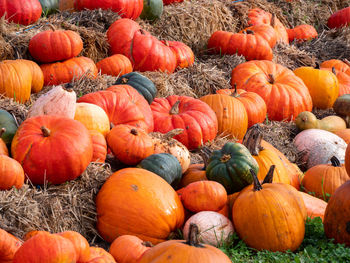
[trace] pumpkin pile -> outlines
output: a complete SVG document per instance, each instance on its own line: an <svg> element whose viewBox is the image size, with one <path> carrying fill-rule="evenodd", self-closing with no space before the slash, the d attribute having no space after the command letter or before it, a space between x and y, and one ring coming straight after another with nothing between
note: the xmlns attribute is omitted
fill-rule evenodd
<svg viewBox="0 0 350 263"><path fill-rule="evenodd" d="M91 0L31 0L20 6L17 1L0 0L0 14L10 22L26 25L46 21L51 30L40 29L27 40L26 59L5 59L0 62L0 105L13 105L0 110L0 194L43 189L59 196L60 186L67 185L73 192L82 176L93 177L89 172L91 165L99 164L111 171L101 184L80 189L75 198L90 190L95 216L92 220L94 239L72 230L52 231L45 228L20 229L27 234L20 236L10 226L0 227L0 262L12 263L41 262L75 262L79 263L116 262L134 263L139 262L231 262L229 257L218 247L232 245L232 236L236 235L253 250L296 251L304 240L306 218L320 217L324 223L325 234L336 242L350 246L350 217L348 189L350 185L350 97L350 61L339 58L318 60L316 64L290 68L278 60L279 48L297 48L317 41L318 31L310 24L300 24L286 27L282 22L286 19L254 5L247 9L241 27L231 26L229 31L214 25L207 26L210 33L206 43L206 50L192 50L188 39L169 36L168 40L156 35L153 30L162 13L176 6L189 4L180 0L123 1ZM102 32L110 52L98 61L81 55L90 42L74 30L60 29L50 23L50 17L60 10L70 17L79 14L83 9L117 13L121 15ZM226 69L220 64L212 72L225 71L226 79L212 84L213 90L207 90L193 77L192 82L198 87L189 87L194 95L182 94L181 87L175 85L168 94L166 84L159 81L159 76L165 79L204 74L197 70L210 59L227 60L243 55L238 64ZM291 160L284 149L275 145L280 138L268 139L265 130L281 123L293 128L289 146L300 156L300 160ZM331 15L327 24L331 29L349 26L350 6ZM13 107L26 108L25 118L20 121ZM319 115L319 110L327 111L327 116ZM42 11L47 18L39 18ZM86 83L93 87L90 93ZM96 247L102 243L106 249ZM69 200L73 207L76 200Z"/></svg>

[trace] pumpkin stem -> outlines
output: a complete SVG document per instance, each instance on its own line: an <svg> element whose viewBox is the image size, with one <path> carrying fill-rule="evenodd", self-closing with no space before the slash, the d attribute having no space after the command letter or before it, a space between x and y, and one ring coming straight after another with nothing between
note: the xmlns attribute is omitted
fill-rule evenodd
<svg viewBox="0 0 350 263"><path fill-rule="evenodd" d="M168 112L172 115L175 115L179 113L179 108L180 100L177 100L174 104L170 110L170 112Z"/></svg>
<svg viewBox="0 0 350 263"><path fill-rule="evenodd" d="M273 74L268 74L268 81L270 84L274 84L275 83L275 79Z"/></svg>
<svg viewBox="0 0 350 263"><path fill-rule="evenodd" d="M275 165L271 165L269 170L262 183L263 184L268 183L272 183L273 181L273 174L275 169Z"/></svg>
<svg viewBox="0 0 350 263"><path fill-rule="evenodd" d="M223 164L224 163L230 160L231 159L231 155L227 154L226 154L224 155L220 158L220 160Z"/></svg>
<svg viewBox="0 0 350 263"><path fill-rule="evenodd" d="M250 173L252 174L254 187L254 191L259 191L263 189L261 184L260 183L254 170L252 169L250 169Z"/></svg>
<svg viewBox="0 0 350 263"><path fill-rule="evenodd" d="M49 129L44 126L40 126L42 127L40 128L44 137L49 137L51 132Z"/></svg>
<svg viewBox="0 0 350 263"><path fill-rule="evenodd" d="M336 75L337 75L335 67L332 67L332 73Z"/></svg>
<svg viewBox="0 0 350 263"><path fill-rule="evenodd" d="M62 86L62 90L63 89L68 92L72 92L73 91L73 87L74 87L72 83L68 83L64 86Z"/></svg>
<svg viewBox="0 0 350 263"><path fill-rule="evenodd" d="M184 130L180 128L175 128L177 129L174 129L168 132L162 136L163 138L163 139L167 140L176 136L183 133Z"/></svg>
<svg viewBox="0 0 350 263"><path fill-rule="evenodd" d="M4 128L1 128L0 133L0 139L5 132L6 132L6 128L2 127Z"/></svg>
<svg viewBox="0 0 350 263"><path fill-rule="evenodd" d="M212 155L212 150L205 146L201 148L200 152L199 152L201 157L203 160L204 166L202 170L206 170L206 168L208 164L211 153Z"/></svg>
<svg viewBox="0 0 350 263"><path fill-rule="evenodd" d="M231 96L235 97L239 97L239 95L237 91L237 85L235 82L233 85L234 91Z"/></svg>
<svg viewBox="0 0 350 263"><path fill-rule="evenodd" d="M138 135L138 131L134 128L133 127L130 131L130 133L134 135Z"/></svg>
<svg viewBox="0 0 350 263"><path fill-rule="evenodd" d="M202 245L200 245L198 238L199 233L199 229L197 225L193 223L191 223L189 227L189 232L187 242L188 245L198 247L202 247Z"/></svg>
<svg viewBox="0 0 350 263"><path fill-rule="evenodd" d="M255 34L254 31L253 31L249 29L244 31L246 34L250 34L254 35Z"/></svg>
<svg viewBox="0 0 350 263"><path fill-rule="evenodd" d="M141 243L143 244L142 245L146 247L153 247L154 245L149 241L145 241Z"/></svg>
<svg viewBox="0 0 350 263"><path fill-rule="evenodd" d="M52 24L51 23L47 25L53 30L51 31L56 31L56 27Z"/></svg>
<svg viewBox="0 0 350 263"><path fill-rule="evenodd" d="M245 147L246 146L250 153L255 156L258 156L260 151L263 150L263 147L261 146L262 136L261 130L259 125L257 124L256 124L249 128L244 137L242 143Z"/></svg>
<svg viewBox="0 0 350 263"><path fill-rule="evenodd" d="M339 160L336 156L332 156L330 160L331 160L332 166L337 167L341 167L340 161Z"/></svg>
<svg viewBox="0 0 350 263"><path fill-rule="evenodd" d="M125 77L124 76L121 80L122 85L123 84L127 84L129 79Z"/></svg>
<svg viewBox="0 0 350 263"><path fill-rule="evenodd" d="M270 25L273 27L275 27L276 21L276 15L274 14L272 14L271 21L270 20Z"/></svg>

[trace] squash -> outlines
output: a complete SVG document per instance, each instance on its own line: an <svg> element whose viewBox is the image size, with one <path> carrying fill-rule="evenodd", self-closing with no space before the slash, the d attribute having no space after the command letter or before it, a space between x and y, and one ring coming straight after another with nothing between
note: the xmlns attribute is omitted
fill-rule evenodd
<svg viewBox="0 0 350 263"><path fill-rule="evenodd" d="M5 131L1 134L1 138L7 146L11 146L10 145L15 134L17 130L18 126L17 127L17 122L14 117L10 113L5 110L0 109L0 129L5 128Z"/></svg>
<svg viewBox="0 0 350 263"><path fill-rule="evenodd" d="M335 132L346 129L346 123L341 117L333 115L334 116L328 116L320 120L311 112L309 112L305 111L305 112L300 113L295 120L295 123L298 129L302 131L302 130L311 129L320 129L332 132Z"/></svg>
<svg viewBox="0 0 350 263"><path fill-rule="evenodd" d="M40 4L41 4L44 15L49 15L58 11L59 7L59 1L61 0L39 0Z"/></svg>
<svg viewBox="0 0 350 263"><path fill-rule="evenodd" d="M163 0L143 0L143 8L141 13L140 16L141 19L153 21L160 18L163 12Z"/></svg>

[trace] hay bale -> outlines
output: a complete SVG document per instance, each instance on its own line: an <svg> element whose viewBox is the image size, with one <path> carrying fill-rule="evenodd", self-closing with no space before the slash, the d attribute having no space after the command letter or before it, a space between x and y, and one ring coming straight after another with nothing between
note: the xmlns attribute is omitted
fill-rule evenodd
<svg viewBox="0 0 350 263"><path fill-rule="evenodd" d="M7 111L14 116L18 124L21 124L26 118L28 113L29 107L28 105L18 103L11 98L6 97L2 95L0 95L0 109L6 110Z"/></svg>
<svg viewBox="0 0 350 263"><path fill-rule="evenodd" d="M77 179L58 186L52 185L40 187L35 187L27 184L18 190L14 188L8 191L0 191L0 227L20 238L28 231L33 230L45 230L54 233L69 230L73 230L82 234L92 244L94 244L102 242L95 227L96 221L96 211L94 199L99 189L112 172L107 164L103 164L91 163L83 174Z"/></svg>

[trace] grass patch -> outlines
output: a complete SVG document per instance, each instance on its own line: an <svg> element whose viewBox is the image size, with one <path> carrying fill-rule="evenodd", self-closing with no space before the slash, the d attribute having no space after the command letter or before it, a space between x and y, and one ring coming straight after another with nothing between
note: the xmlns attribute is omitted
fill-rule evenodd
<svg viewBox="0 0 350 263"><path fill-rule="evenodd" d="M234 234L231 245L227 245L220 248L223 251L228 255L233 262L258 262L300 262L350 262L350 248L345 247L343 244L335 244L325 236L322 222L320 218L313 219L307 219L306 224L306 231L304 241L297 251L293 252L289 251L285 253L279 252L261 251L257 251L246 246L247 245Z"/></svg>

